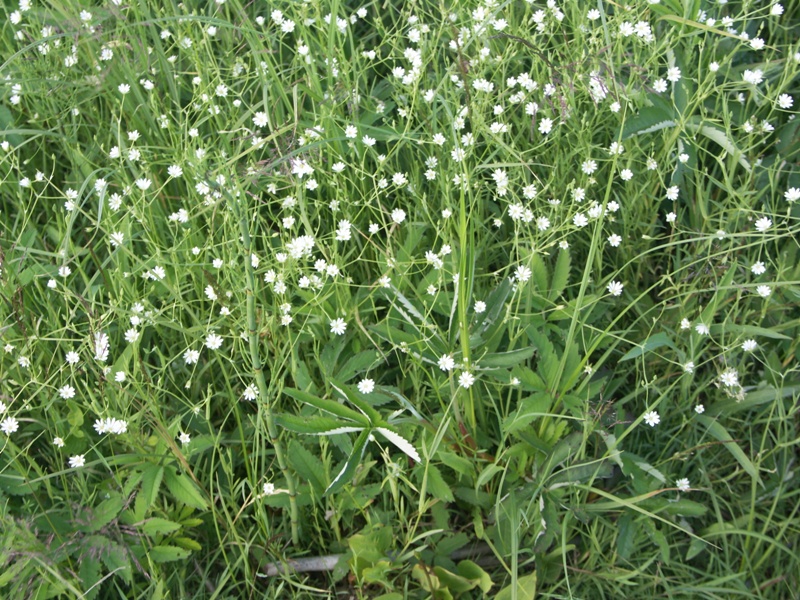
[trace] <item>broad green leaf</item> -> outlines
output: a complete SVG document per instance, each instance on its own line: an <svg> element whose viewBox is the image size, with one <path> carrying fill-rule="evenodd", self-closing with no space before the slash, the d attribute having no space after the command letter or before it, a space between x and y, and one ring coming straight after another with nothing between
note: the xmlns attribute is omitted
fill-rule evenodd
<svg viewBox="0 0 800 600"><path fill-rule="evenodd" d="M129 586L132 581L132 567L130 558L130 554L125 547L107 538L106 546L100 554L100 559L106 567L108 571L116 576L122 578Z"/></svg>
<svg viewBox="0 0 800 600"><path fill-rule="evenodd" d="M475 563L469 560L463 560L458 563L456 570L458 574L467 579L476 583L476 586L480 588L484 593L488 593L491 588L494 584L491 579L488 573Z"/></svg>
<svg viewBox="0 0 800 600"><path fill-rule="evenodd" d="M673 127L677 124L674 109L655 94L651 94L647 96L647 100L651 105L641 109L638 114L626 120L622 129L622 138L627 139L633 136L645 134L667 128Z"/></svg>
<svg viewBox="0 0 800 600"><path fill-rule="evenodd" d="M514 582L499 591L494 600L512 600L515 596L517 600L534 600L536 596L537 582L537 575L535 571L532 573L518 578L515 584ZM514 589L516 586L516 595L514 595Z"/></svg>
<svg viewBox="0 0 800 600"><path fill-rule="evenodd" d="M710 435L722 443L725 448L730 452L748 474L752 477L762 486L762 483L755 466L743 450L722 425L717 421L706 415L697 415L695 418L701 423L707 426L707 430Z"/></svg>
<svg viewBox="0 0 800 600"><path fill-rule="evenodd" d="M619 362L630 360L660 347L666 346L675 349L674 343L667 333L661 332L648 337L642 344L636 346L626 353L623 357L619 359Z"/></svg>
<svg viewBox="0 0 800 600"><path fill-rule="evenodd" d="M328 485L325 469L320 459L313 454L296 440L292 440L289 444L288 451L288 460L290 465L303 480L308 481L317 494L322 494Z"/></svg>
<svg viewBox="0 0 800 600"><path fill-rule="evenodd" d="M380 355L374 350L368 350L356 354L346 361L336 373L336 378L344 384L351 379L357 374L361 372L367 371L381 361Z"/></svg>
<svg viewBox="0 0 800 600"><path fill-rule="evenodd" d="M358 423L364 426L369 426L369 419L360 413L343 405L336 401L323 399L303 391L291 388L286 388L283 392L299 401L312 405L320 410Z"/></svg>
<svg viewBox="0 0 800 600"><path fill-rule="evenodd" d="M451 488L445 481L439 469L434 465L429 463L427 467L427 490L433 497L446 502L454 502L454 497Z"/></svg>
<svg viewBox="0 0 800 600"><path fill-rule="evenodd" d="M519 364L532 357L536 350L532 347L523 348L502 352L491 353L482 357L478 360L481 369L486 369L509 368Z"/></svg>
<svg viewBox="0 0 800 600"><path fill-rule="evenodd" d="M645 519L643 521L644 529L653 542L658 546L661 553L661 559L665 564L669 564L670 556L670 546L663 532L658 529L652 520Z"/></svg>
<svg viewBox="0 0 800 600"><path fill-rule="evenodd" d="M91 516L89 526L89 531L96 531L107 525L112 521L119 516L124 504L122 497L118 494L114 494L109 498L103 501L91 512Z"/></svg>
<svg viewBox="0 0 800 600"><path fill-rule="evenodd" d="M750 325L727 323L714 324L709 327L712 336L716 336L722 333L736 333L748 336L759 337L782 340L791 340L791 337L778 332L775 328L767 328Z"/></svg>
<svg viewBox="0 0 800 600"><path fill-rule="evenodd" d="M328 496L338 491L353 478L355 472L363 457L370 434L370 429L365 429L359 436L353 446L353 450L339 473L334 479L325 491L323 495Z"/></svg>
<svg viewBox="0 0 800 600"><path fill-rule="evenodd" d="M146 463L142 469L143 474L141 488L136 500L137 505L136 512L142 511L141 517L144 517L144 512L152 506L156 499L161 485L164 473L164 467L153 463ZM141 497L141 507L139 504Z"/></svg>
<svg viewBox="0 0 800 600"><path fill-rule="evenodd" d="M148 519L139 525L142 532L149 536L161 535L165 535L175 531L181 528L181 524L162 518L154 517Z"/></svg>
<svg viewBox="0 0 800 600"><path fill-rule="evenodd" d="M166 545L161 546L155 546L148 551L148 555L153 562L159 563L170 562L185 559L192 553L190 551L176 546Z"/></svg>
<svg viewBox="0 0 800 600"><path fill-rule="evenodd" d="M200 491L192 480L185 474L179 474L172 468L166 468L164 471L164 483L176 499L188 506L201 510L205 510L208 506Z"/></svg>
<svg viewBox="0 0 800 600"><path fill-rule="evenodd" d="M526 427L532 422L548 414L552 404L552 396L546 392L537 392L523 399L516 413L508 416L504 421L503 426L503 430L509 433L514 432Z"/></svg>

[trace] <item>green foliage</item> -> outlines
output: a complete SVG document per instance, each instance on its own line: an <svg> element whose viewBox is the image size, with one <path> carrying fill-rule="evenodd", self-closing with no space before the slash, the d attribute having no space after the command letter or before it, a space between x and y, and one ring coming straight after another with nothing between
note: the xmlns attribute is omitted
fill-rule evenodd
<svg viewBox="0 0 800 600"><path fill-rule="evenodd" d="M614 4L465 1L368 4L333 2L90 3L70 0L5 7L0 115L0 598L172 598L319 597L476 599L680 597L786 598L798 590L800 528L796 468L800 341L799 18L798 3L680 0Z"/></svg>

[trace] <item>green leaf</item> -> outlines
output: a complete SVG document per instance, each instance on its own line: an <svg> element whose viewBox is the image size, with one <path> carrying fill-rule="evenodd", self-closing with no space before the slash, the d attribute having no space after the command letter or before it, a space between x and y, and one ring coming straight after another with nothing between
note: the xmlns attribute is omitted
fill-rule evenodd
<svg viewBox="0 0 800 600"><path fill-rule="evenodd" d="M142 532L149 536L161 535L165 535L175 531L181 528L181 524L162 518L155 517L148 519L139 525Z"/></svg>
<svg viewBox="0 0 800 600"><path fill-rule="evenodd" d="M755 466L739 445L719 422L706 415L695 415L697 420L708 427L708 433L717 440L723 443L723 445L733 456L739 463L745 471L761 485L762 483Z"/></svg>
<svg viewBox="0 0 800 600"><path fill-rule="evenodd" d="M509 433L512 433L528 426L531 422L549 414L549 411L552 405L552 397L549 393L543 392L537 392L523 399L516 413L507 417L504 421L503 426L503 430Z"/></svg>
<svg viewBox="0 0 800 600"><path fill-rule="evenodd" d="M617 524L617 551L620 557L626 560L630 558L633 552L638 531L638 524L630 512L625 512L620 518Z"/></svg>
<svg viewBox="0 0 800 600"><path fill-rule="evenodd" d="M341 382L345 383L354 377L356 374L367 371L381 361L380 355L374 350L360 352L348 359L336 373L336 378Z"/></svg>
<svg viewBox="0 0 800 600"><path fill-rule="evenodd" d="M622 129L622 138L627 139L637 135L641 135L676 126L676 116L673 109L665 102L661 98L654 94L649 94L647 100L653 105L641 109L637 115L626 120Z"/></svg>
<svg viewBox="0 0 800 600"><path fill-rule="evenodd" d="M433 497L446 502L453 502L455 498L450 487L445 481L439 469L434 465L430 463L427 466L427 490Z"/></svg>
<svg viewBox="0 0 800 600"><path fill-rule="evenodd" d="M286 388L283 392L299 401L312 405L320 410L358 423L364 426L369 426L369 419L360 413L343 405L336 401L322 399L312 394L291 388Z"/></svg>
<svg viewBox="0 0 800 600"><path fill-rule="evenodd" d="M537 574L534 572L529 575L519 577L516 582L502 589L497 595L494 600L511 600L515 597L518 600L534 600L536 596L537 580ZM514 594L514 587L516 587L516 597Z"/></svg>
<svg viewBox="0 0 800 600"><path fill-rule="evenodd" d="M748 336L770 338L768 339L789 340L794 338L780 333L775 330L779 325L774 328L767 328L750 325L735 324L726 322L727 323L714 324L709 327L712 336L716 336L722 333L734 333Z"/></svg>
<svg viewBox="0 0 800 600"><path fill-rule="evenodd" d="M172 468L168 468L164 470L164 483L176 499L188 506L201 510L205 510L208 506L200 491L192 480L185 474L179 474Z"/></svg>
<svg viewBox="0 0 800 600"><path fill-rule="evenodd" d="M571 260L569 249L563 249L559 251L558 256L552 277L550 290L548 297L551 301L554 301L562 294L568 283Z"/></svg>
<svg viewBox="0 0 800 600"><path fill-rule="evenodd" d="M633 348L624 355L618 362L622 362L636 358L660 347L666 346L675 349L674 343L667 333L661 332L648 337L643 343Z"/></svg>
<svg viewBox="0 0 800 600"><path fill-rule="evenodd" d="M147 462L142 468L142 479L140 492L137 494L134 506L134 511L138 520L144 519L146 512L153 504L157 498L164 473L164 468L163 466Z"/></svg>
<svg viewBox="0 0 800 600"><path fill-rule="evenodd" d="M116 494L101 502L92 512L89 527L89 531L96 531L107 525L112 521L119 516L124 504L122 497Z"/></svg>
<svg viewBox="0 0 800 600"><path fill-rule="evenodd" d="M163 545L161 546L156 546L149 550L148 555L153 562L160 563L170 562L185 559L192 553L189 550L175 546L167 545Z"/></svg>
<svg viewBox="0 0 800 600"><path fill-rule="evenodd" d="M374 426L383 423L380 414L373 407L363 400L348 386L335 379L331 379L329 382L332 387L360 410L368 420L368 425Z"/></svg>
<svg viewBox="0 0 800 600"><path fill-rule="evenodd" d="M322 494L326 488L328 484L324 466L319 458L315 456L301 444L294 439L289 443L288 452L288 460L290 465L303 480L308 481L317 494Z"/></svg>
<svg viewBox="0 0 800 600"><path fill-rule="evenodd" d="M324 492L324 496L328 496L337 492L347 483L352 479L358 466L362 459L369 438L370 430L366 428L359 436L354 444L352 452L339 473Z"/></svg>
<svg viewBox="0 0 800 600"><path fill-rule="evenodd" d="M486 369L509 368L519 364L532 357L536 350L532 347L523 348L502 352L491 353L484 356L479 359L478 363L481 369Z"/></svg>
<svg viewBox="0 0 800 600"><path fill-rule="evenodd" d="M491 579L488 573L475 563L469 560L461 560L457 566L457 573L463 577L475 583L484 593L488 593L491 588L494 584Z"/></svg>
<svg viewBox="0 0 800 600"><path fill-rule="evenodd" d="M320 416L312 417L308 417L286 414L280 414L275 417L276 422L279 426L292 432L309 435L331 435L339 433L344 433L354 430L360 431L364 427L358 426L352 421L341 421L327 417Z"/></svg>
<svg viewBox="0 0 800 600"><path fill-rule="evenodd" d="M123 546L111 540L107 540L106 546L100 554L100 559L109 572L121 578L129 585L132 583L132 569L130 555Z"/></svg>
<svg viewBox="0 0 800 600"><path fill-rule="evenodd" d="M740 149L736 145L728 136L726 132L720 127L706 123L702 124L699 123L699 117L688 120L685 126L687 130L695 133L699 133L720 146L727 152L736 158L740 165L748 172L751 170L751 166Z"/></svg>

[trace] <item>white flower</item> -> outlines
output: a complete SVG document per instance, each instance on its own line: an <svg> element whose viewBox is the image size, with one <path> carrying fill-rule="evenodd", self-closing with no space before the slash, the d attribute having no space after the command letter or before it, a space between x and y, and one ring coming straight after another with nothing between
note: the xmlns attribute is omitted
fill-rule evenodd
<svg viewBox="0 0 800 600"><path fill-rule="evenodd" d="M65 359L68 364L73 365L77 364L80 360L80 357L78 353L74 351L70 351L65 354Z"/></svg>
<svg viewBox="0 0 800 600"><path fill-rule="evenodd" d="M683 368L684 372L689 373L693 373L695 368L695 364L693 361L689 361L683 365Z"/></svg>
<svg viewBox="0 0 800 600"><path fill-rule="evenodd" d="M459 375L458 381L460 386L466 389L470 388L475 382L475 376L468 371L464 371Z"/></svg>
<svg viewBox="0 0 800 600"><path fill-rule="evenodd" d="M766 217L762 217L756 221L755 226L756 230L760 232L764 232L768 230L772 225L772 221Z"/></svg>
<svg viewBox="0 0 800 600"><path fill-rule="evenodd" d="M738 374L733 369L729 369L720 374L720 380L725 386L730 387L735 387L739 385Z"/></svg>
<svg viewBox="0 0 800 600"><path fill-rule="evenodd" d="M793 98L788 94L781 94L778 99L777 103L780 108L784 109L788 109L792 107L793 103Z"/></svg>
<svg viewBox="0 0 800 600"><path fill-rule="evenodd" d="M183 173L183 172L182 168L178 165L171 165L168 169L168 175L171 177L175 178L180 177Z"/></svg>
<svg viewBox="0 0 800 600"><path fill-rule="evenodd" d="M618 235L616 234L611 234L607 239L609 244L613 247L618 247L623 239Z"/></svg>
<svg viewBox="0 0 800 600"><path fill-rule="evenodd" d="M85 455L76 455L69 458L68 462L69 468L82 468L85 464Z"/></svg>
<svg viewBox="0 0 800 600"><path fill-rule="evenodd" d="M363 394L368 394L372 392L375 388L375 384L374 380L370 379L362 379L357 386L358 390Z"/></svg>
<svg viewBox="0 0 800 600"><path fill-rule="evenodd" d="M394 185L399 186L404 185L408 183L407 177L404 173L398 172L392 176L392 181Z"/></svg>
<svg viewBox="0 0 800 600"><path fill-rule="evenodd" d="M688 478L681 478L676 481L676 485L681 492L686 492L690 491L690 482Z"/></svg>
<svg viewBox="0 0 800 600"><path fill-rule="evenodd" d="M391 216L392 220L398 224L402 223L405 219L406 215L405 211L399 208L397 208L392 211Z"/></svg>
<svg viewBox="0 0 800 600"><path fill-rule="evenodd" d="M65 444L64 440L60 437L54 437L52 444L59 448L63 448Z"/></svg>
<svg viewBox="0 0 800 600"><path fill-rule="evenodd" d="M657 411L651 411L646 413L643 418L646 423L652 427L660 423L660 417Z"/></svg>
<svg viewBox="0 0 800 600"><path fill-rule="evenodd" d="M481 301L476 301L474 305L474 310L476 314L480 314L486 311L486 306L485 302Z"/></svg>
<svg viewBox="0 0 800 600"><path fill-rule="evenodd" d="M244 389L243 395L244 399L250 401L254 401L258 397L259 393L257 386L253 382Z"/></svg>
<svg viewBox="0 0 800 600"><path fill-rule="evenodd" d="M178 438L182 445L187 445L190 443L191 439L190 435L188 433L182 432L181 432L178 437Z"/></svg>
<svg viewBox="0 0 800 600"><path fill-rule="evenodd" d="M694 409L697 414L701 414L704 413L705 409L704 405L703 404L699 404L695 406L695 409Z"/></svg>
<svg viewBox="0 0 800 600"><path fill-rule="evenodd" d="M184 360L187 365L196 363L198 360L200 355L199 351L190 349L185 352L183 356Z"/></svg>
<svg viewBox="0 0 800 600"><path fill-rule="evenodd" d="M208 285L205 289L205 293L208 298L213 301L216 301L218 297L213 287L214 286Z"/></svg>
<svg viewBox="0 0 800 600"><path fill-rule="evenodd" d="M607 287L608 292L613 296L620 296L623 290L623 284L617 281L611 281Z"/></svg>
<svg viewBox="0 0 800 600"><path fill-rule="evenodd" d="M548 118L544 118L540 121L538 129L541 134L546 135L550 133L552 129L553 125L553 120Z"/></svg>
<svg viewBox="0 0 800 600"><path fill-rule="evenodd" d="M223 338L217 334L211 333L206 337L205 344L208 348L212 350L216 350L221 347L223 342Z"/></svg>
<svg viewBox="0 0 800 600"><path fill-rule="evenodd" d="M751 266L751 272L755 275L760 275L766 272L766 268L764 263L762 261L758 261Z"/></svg>
<svg viewBox="0 0 800 600"><path fill-rule="evenodd" d="M94 341L95 353L94 358L100 362L104 362L107 360L109 352L109 340L108 335L102 332L97 332L94 337Z"/></svg>
<svg viewBox="0 0 800 600"><path fill-rule="evenodd" d="M118 86L118 91L123 95L129 93L130 89L130 85L126 84L123 83Z"/></svg>
<svg viewBox="0 0 800 600"><path fill-rule="evenodd" d="M129 343L133 343L137 341L139 337L139 332L134 328L130 328L125 332L124 336L125 340Z"/></svg>
<svg viewBox="0 0 800 600"><path fill-rule="evenodd" d="M455 366L455 362L451 354L445 354L440 357L438 361L438 365L440 369L446 372L451 371Z"/></svg>
<svg viewBox="0 0 800 600"><path fill-rule="evenodd" d="M75 388L69 385L65 385L57 391L62 399L72 399L75 395Z"/></svg>
<svg viewBox="0 0 800 600"><path fill-rule="evenodd" d="M784 194L786 201L790 203L797 201L800 197L800 188L792 187L787 190Z"/></svg>
<svg viewBox="0 0 800 600"><path fill-rule="evenodd" d="M515 272L515 276L516 280L523 283L528 281L531 277L532 273L531 269L523 265L517 267Z"/></svg>
<svg viewBox="0 0 800 600"><path fill-rule="evenodd" d="M771 293L771 288L767 285L761 285L757 286L756 291L759 296L763 298L767 298Z"/></svg>
<svg viewBox="0 0 800 600"><path fill-rule="evenodd" d="M342 318L338 318L330 321L330 330L333 334L338 335L342 335L346 332L347 324Z"/></svg>
<svg viewBox="0 0 800 600"><path fill-rule="evenodd" d="M0 423L0 429L5 435L9 436L15 432L19 429L19 425L18 420L12 417L8 417Z"/></svg>
<svg viewBox="0 0 800 600"><path fill-rule="evenodd" d="M702 323L700 323L695 326L695 331L700 335L708 335L710 334L710 330L708 326Z"/></svg>
<svg viewBox="0 0 800 600"><path fill-rule="evenodd" d="M579 227L583 227L587 225L589 221L586 216L582 213L577 213L573 218L573 222L575 226Z"/></svg>

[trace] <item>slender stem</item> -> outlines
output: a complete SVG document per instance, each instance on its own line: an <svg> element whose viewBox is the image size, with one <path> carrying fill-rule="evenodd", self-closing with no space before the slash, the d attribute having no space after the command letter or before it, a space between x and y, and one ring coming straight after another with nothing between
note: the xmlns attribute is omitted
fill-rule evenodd
<svg viewBox="0 0 800 600"><path fill-rule="evenodd" d="M243 212L236 199L230 199L238 216L243 244L245 251L246 288L246 308L247 312L249 345L252 368L258 388L267 425L268 434L273 447L280 470L285 479L289 493L292 540L294 545L299 545L298 512L296 497L296 486L292 474L288 468L285 454L282 447L275 422L259 350L259 340L256 315L255 294L255 276L251 258L251 240L248 227L246 211Z"/></svg>

